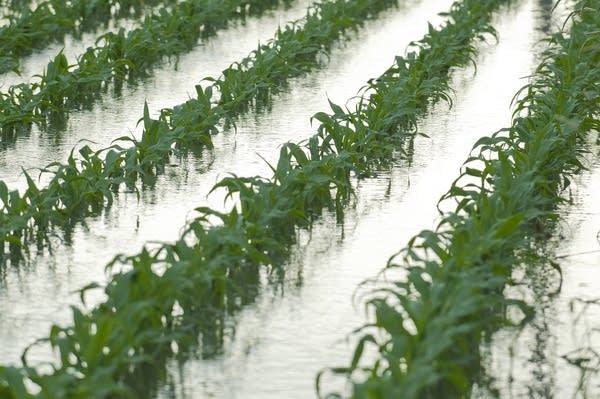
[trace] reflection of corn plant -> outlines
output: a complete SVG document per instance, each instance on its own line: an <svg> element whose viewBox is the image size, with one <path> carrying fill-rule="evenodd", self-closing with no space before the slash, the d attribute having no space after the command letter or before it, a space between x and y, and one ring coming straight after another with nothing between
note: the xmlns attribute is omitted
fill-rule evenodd
<svg viewBox="0 0 600 399"><path fill-rule="evenodd" d="M414 134L417 118L398 119L399 126L381 124L383 131L364 131L365 135L374 135L384 141L380 151L366 148L367 143L376 143L371 137L355 136L363 145L353 145L338 132L351 130L345 122L363 117L361 111L369 102L373 116L391 108L399 114L406 114L401 107L405 97L416 104L414 112L422 114L430 103L448 97L438 93L447 90L448 71L451 67L464 65L469 57L458 57L454 52L473 55L472 43L482 33L490 30L488 15L478 10L479 19L469 19L465 25L459 17L468 13L475 1L466 1L463 6L455 5L451 15L457 20L464 43L445 56L434 58L425 54L444 47L454 37L439 35L434 45L422 49L419 56L413 55L405 75L395 75L393 67L378 80L388 84L374 84L369 91L369 99L383 98L402 87L404 96L395 96L399 106L365 99L354 112L347 112L332 103L333 115L319 114L322 123L317 134L302 144L289 143L282 146L278 162L272 166L272 178L231 176L218 183L214 189L225 189L228 197L236 196L240 201L227 212L220 212L207 208L197 208L199 216L192 221L176 243L164 245L152 252L145 250L132 257L117 257L108 268L117 272L106 288L107 300L88 314L74 308L74 323L68 327L53 327L48 341L60 354L61 363L49 375L28 367L0 369L0 387L14 397L28 397L21 380L26 377L39 386L43 397L62 396L85 397L95 391L96 397L133 396L140 391L140 373L147 369L164 370L164 358L175 353L182 354L200 338L203 352L209 354L222 346L225 315L253 299L261 267L278 267L287 255L298 227L307 227L326 208L341 214L353 193L350 177L352 173L365 174L375 168L388 150L388 143L398 143L396 136L410 137ZM433 66L415 61L420 59L442 65L443 76L427 76L416 72ZM499 5L489 0L484 9L489 13ZM327 124L340 126L328 133ZM422 87L429 87L429 96L424 96ZM83 296L93 285L81 290Z"/></svg>
<svg viewBox="0 0 600 399"><path fill-rule="evenodd" d="M291 0L233 0L217 2L210 0L186 0L146 16L138 28L127 32L123 29L102 35L98 40L95 48L88 48L72 65L61 52L48 64L47 71L31 84L20 84L10 87L6 93L0 93L0 130L3 140L14 140L18 132L29 127L32 122L43 123L54 114L65 115L70 110L89 106L109 84L113 83L116 90L120 89L124 81L148 75L154 65L166 58L177 58L181 53L191 50L196 44L199 38L214 35L218 29L224 28L231 19L242 19L249 15L261 13L281 3L287 4ZM26 110L19 109L15 104L26 104Z"/></svg>
<svg viewBox="0 0 600 399"><path fill-rule="evenodd" d="M504 286L511 283L511 267L529 260L536 235L547 222L557 218L556 205L564 200L560 194L569 184L569 176L583 168L579 161L585 136L593 129L600 131L599 113L600 75L600 1L582 0L577 3L570 35L559 32L548 39L551 46L545 53L531 83L525 86L517 103L512 126L477 142L462 174L443 198L457 203L455 211L443 214L443 218L436 231L424 231L412 239L407 247L389 261L387 269L404 271L405 279L388 281L386 286L374 291L368 303L376 320L361 329L361 337L350 366L337 371L351 376L353 383L352 398L451 398L468 396L472 383L480 370L479 345L483 336L510 322L506 317L506 308L517 306L532 316L524 302L506 299L503 295ZM377 355L372 363L361 358L366 347L371 347Z"/></svg>
<svg viewBox="0 0 600 399"><path fill-rule="evenodd" d="M590 299L575 298L569 302L569 309L572 314L572 330L579 329L579 333L572 332L574 338L578 341L576 344L577 348L561 356L569 365L577 369L579 375L576 387L572 397L590 398L598 395L600 391L600 385L598 385L600 374L600 345L599 347L600 325L597 319L591 320L594 311L600 310L600 298Z"/></svg>
<svg viewBox="0 0 600 399"><path fill-rule="evenodd" d="M30 54L36 49L40 49L49 44L63 39L65 35L71 33L77 36L86 31L91 31L103 25L107 25L111 19L118 18L139 17L144 8L164 3L159 0L100 0L92 2L80 0L72 0L68 2L61 0L45 0L36 5L35 9L30 9L29 2L9 2L6 6L10 8L13 12L3 17L9 22L0 28L0 74L12 70L18 73L19 57Z"/></svg>
<svg viewBox="0 0 600 399"><path fill-rule="evenodd" d="M211 79L215 83L203 90L201 86L196 87L197 97L173 109L164 109L157 120L151 119L146 106L142 120L144 130L140 141L125 136L117 139L119 143L132 142L128 149L117 145L98 151L87 150L83 160L75 159L72 152L66 165L54 163L44 171L53 175L47 187L34 197L32 193L40 189L30 187L23 195L23 199L35 209L39 201L53 206L44 206L44 212L38 212L42 220L38 224L26 207L18 218L21 227L17 230L11 225L11 230L0 230L0 235L14 235L15 231L37 231L41 233L50 225L86 215L86 210L95 215L105 201L109 203L112 199L112 192L106 190L105 170L110 170L111 175L120 180L111 180L110 186L115 188L122 184L133 186L139 178L146 179L151 178L162 171L174 146L185 149L197 145L212 147L211 135L218 133L217 127L221 122L234 123L235 117L255 101L268 99L261 88L267 88L269 95L281 89L281 85L301 71L307 71L320 65L316 54L327 51L337 39L351 28L362 25L367 17L374 17L382 10L395 4L395 0L379 0L366 3L362 0L332 0L319 3L311 8L304 19L277 31L275 38L268 42L238 64L245 67L228 68L220 79ZM44 107L56 107L68 98L75 99L86 93L68 85L48 92L58 95L44 101ZM59 54L49 67L46 76L56 76L68 67L63 55ZM81 181L86 181L86 191L68 188L73 184L82 185ZM222 92L219 101L213 100L213 91L223 89L227 94ZM78 208L67 206L61 195L68 195L69 203L78 203ZM86 167L90 163L98 166L97 171ZM323 31L328 35L309 33ZM297 28L301 21L305 28Z"/></svg>

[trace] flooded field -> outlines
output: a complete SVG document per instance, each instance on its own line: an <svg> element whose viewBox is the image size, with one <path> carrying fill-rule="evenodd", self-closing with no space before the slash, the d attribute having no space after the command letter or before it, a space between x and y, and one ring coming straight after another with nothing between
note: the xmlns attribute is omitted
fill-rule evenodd
<svg viewBox="0 0 600 399"><path fill-rule="evenodd" d="M329 367L344 367L350 363L359 338L351 332L374 316L365 309L366 281L377 278L388 259L424 229L435 230L442 217L436 205L453 184L478 139L511 125L514 108L510 107L516 92L531 80L547 43L541 40L559 29L573 4L528 0L501 6L489 21L497 33L497 43L491 35L476 44L473 65L450 68L451 107L440 101L418 118L418 135L411 139L407 156L397 156L390 164L367 178L350 177L353 193L340 218L339 205L325 207L305 226L293 227L295 234L281 265L263 264L256 273L237 282L234 305L221 315L213 338L204 326L197 343L180 352L175 338L170 345L172 352L163 358L147 394L157 398L316 398L316 375ZM131 255L178 240L203 206L226 215L240 198L223 189L210 192L215 184L229 176L271 176L286 142L305 143L321 124L318 112L337 112L331 103L351 109L359 104L365 85L388 71L397 56L406 54L412 42L443 26L445 15L438 14L454 6L451 0L422 1L410 0L390 8L361 25L330 48L320 66L292 78L259 110L253 104L235 119L235 127L219 124L218 134L211 134L212 148L173 153L151 184L139 184L139 192L121 187L109 207L64 229L58 227L20 262L5 262L0 270L0 366L21 367L21 354L38 339L46 337L52 326L73 324L71 305L80 306L79 289L94 282L104 285L132 269L127 260L122 271L105 268L119 254ZM570 201L560 205L559 218L546 242L549 262L530 272L528 264L513 271L528 284L506 289L506 295L522 298L534 305L535 315L522 329L501 328L481 345L491 390L475 386L471 396L484 398L495 392L502 398L596 397L600 392L598 383L600 310L596 267L600 259L598 195L600 174L597 145L590 138L584 164L590 169L577 176L563 196ZM29 189L24 169L37 179L37 170L53 161L65 162L73 148L109 146L116 137L129 136L141 142L148 129L138 124L147 103L150 118L159 118L161 109L184 103L196 95L195 85L209 86L206 77L218 78L225 69L271 38L277 27L305 16L309 0L290 3L231 24L180 57L176 65L167 62L154 69L150 76L125 85L118 97L107 91L87 110L72 111L61 129L36 126L3 145L0 155L0 180L22 193ZM95 43L95 34L85 34L83 39L68 38L22 60L22 75L6 74L0 76L1 91L42 71L50 58L63 48L70 59ZM33 365L61 361L47 343L38 343L28 350L27 359ZM337 390L351 396L352 382L324 374L325 391ZM108 296L97 290L88 295L84 311L93 312ZM186 263L172 258L161 259L152 270L160 279L172 263ZM110 27L132 29L136 22L127 20ZM177 326L179 301L168 316ZM38 182L42 188L51 178L43 174ZM132 371L131 381L142 381ZM0 372L0 398L4 381ZM112 353L108 343L103 355Z"/></svg>

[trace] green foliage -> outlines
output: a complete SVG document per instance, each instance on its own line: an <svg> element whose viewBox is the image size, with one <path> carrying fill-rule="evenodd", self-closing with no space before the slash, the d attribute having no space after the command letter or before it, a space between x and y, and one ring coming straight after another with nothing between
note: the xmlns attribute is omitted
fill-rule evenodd
<svg viewBox="0 0 600 399"><path fill-rule="evenodd" d="M0 396L4 399L26 399L33 398L33 395L28 393L24 383L25 376L22 370L12 367L0 367Z"/></svg>
<svg viewBox="0 0 600 399"><path fill-rule="evenodd" d="M480 370L479 346L484 336L515 320L508 320L507 309L515 306L523 311L525 323L533 313L522 301L506 299L503 294L505 286L518 283L512 275L513 266L529 262L535 254L535 240L556 217L556 205L565 200L560 195L569 184L569 177L583 168L580 161L586 135L592 130L600 131L598 93L600 78L599 54L600 42L600 3L596 0L580 0L573 13L570 35L559 31L548 39L549 46L531 82L520 91L511 126L477 142L461 174L441 200L456 203L455 211L441 214L442 220L435 231L423 231L411 240L407 247L389 261L387 269L402 270L406 277L401 280L390 280L372 293L367 305L374 311L375 321L360 330L360 337L351 366L334 371L348 376L353 384L352 398L463 398L468 396ZM457 9L453 17L457 21L461 14L476 17L472 9ZM375 361L362 359L367 347L375 353ZM482 6L487 2L466 2ZM330 393L330 398L342 396Z"/></svg>
<svg viewBox="0 0 600 399"><path fill-rule="evenodd" d="M105 206L110 206L115 192L123 184L135 189L138 179L147 180L162 172L175 148L184 149L200 146L212 147L211 136L219 132L217 126L224 122L234 123L237 116L256 103L269 100L271 95L279 91L290 78L320 66L318 55L327 53L335 41L343 37L350 29L359 27L369 18L396 4L396 0L381 0L366 2L362 0L327 0L312 6L305 17L278 30L274 38L254 51L249 56L227 68L219 79L209 79L214 83L203 90L200 85L196 86L197 97L171 109L163 109L158 120L151 119L146 105L140 122L144 129L141 138L119 137L114 146L95 151L87 147L79 151L82 157L77 157L73 150L66 163L53 163L45 167L42 172L53 175L46 187L38 188L32 180L22 197L15 193L19 205L16 209L1 201L0 218L4 223L0 227L0 241L11 242L6 238L11 237L15 244L10 249L11 255L27 248L29 238L43 239L51 226L69 223L86 216L98 214ZM59 84L44 92L44 107L53 108L64 106L70 101L88 94L76 86ZM61 52L50 65L45 75L50 77L45 87L65 80L59 76L70 68L66 59ZM23 112L22 102L13 104L13 109ZM214 95L214 91L220 93L217 100ZM132 143L129 147L122 147L126 143Z"/></svg>
<svg viewBox="0 0 600 399"><path fill-rule="evenodd" d="M472 43L484 32L490 31L487 14L459 29L459 21L447 23L442 30L462 35L463 45L454 47L452 52L442 51L445 46L430 39L433 31L420 43L422 49L396 61L380 78L372 81L353 112L331 103L332 114L320 113L314 116L320 123L317 133L304 142L283 144L277 164L271 166L272 178L229 176L215 185L214 190L222 190L239 201L225 213L202 207L196 209L198 216L191 221L178 241L131 257L117 257L108 267L115 275L105 289L107 300L88 313L73 307L73 323L66 327L54 326L48 340L59 352L61 360L52 373L43 374L30 367L22 372L42 390L38 397L103 397L134 395L146 397L150 379L141 377L149 368L161 376L165 357L185 353L185 349L199 345L203 354L209 355L218 352L223 343L225 316L252 300L259 277L259 268L279 268L295 241L297 228L307 228L326 209L342 214L344 207L353 197L351 175L370 175L379 165L385 165L395 146L413 138L417 130L417 117L433 102L450 99L447 84L450 67L465 65L474 54ZM146 130L161 129L162 122L149 119L147 110L142 120ZM199 89L199 102L205 104L211 93ZM424 62L437 64L436 76L425 73L430 66ZM453 36L439 36L442 42L452 42ZM157 145L153 134L146 147ZM340 20L347 24L353 19L347 15ZM466 1L464 12L468 13L471 3ZM82 288L82 300L86 291L97 286ZM489 3L488 13L496 8ZM382 306L382 315L390 313ZM443 349L438 346L431 350L438 352ZM0 383L7 378L0 373ZM349 1L343 9L347 14ZM410 103L410 113L404 108Z"/></svg>

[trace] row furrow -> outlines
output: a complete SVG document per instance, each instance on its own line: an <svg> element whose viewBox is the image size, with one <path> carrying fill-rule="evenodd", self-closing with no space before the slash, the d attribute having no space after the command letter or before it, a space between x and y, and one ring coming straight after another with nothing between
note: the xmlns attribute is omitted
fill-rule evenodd
<svg viewBox="0 0 600 399"><path fill-rule="evenodd" d="M0 27L0 74L10 71L19 72L20 57L31 54L36 50L42 49L49 44L61 41L68 33L78 36L85 32L92 31L114 19L131 18L139 17L146 8L164 4L169 5L175 1L149 0L105 0L92 2L81 0L44 0L31 9L28 2L7 2L6 7L13 11L2 16L9 22Z"/></svg>

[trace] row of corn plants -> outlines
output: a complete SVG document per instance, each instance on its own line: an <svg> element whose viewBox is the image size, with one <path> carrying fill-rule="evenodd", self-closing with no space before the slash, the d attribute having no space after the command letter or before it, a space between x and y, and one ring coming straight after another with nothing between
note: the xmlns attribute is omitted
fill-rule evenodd
<svg viewBox="0 0 600 399"><path fill-rule="evenodd" d="M160 0L104 0L91 2L80 0L63 1L59 0L45 0L36 5L33 9L25 2L9 2L5 5L13 11L3 16L8 22L0 28L0 73L4 73L10 70L19 73L19 58L32 53L37 49L41 49L51 43L61 41L68 33L78 36L85 32L93 30L115 19L139 17L143 11L149 7L164 3Z"/></svg>
<svg viewBox="0 0 600 399"><path fill-rule="evenodd" d="M64 119L69 110L90 106L112 83L114 89L119 90L124 82L149 75L155 65L165 59L175 59L183 53L192 49L201 38L213 35L234 19L242 19L251 14L259 14L282 3L287 4L292 0L185 0L146 16L138 28L128 31L122 28L117 32L109 32L99 37L95 47L90 47L72 64L61 51L49 62L45 71L33 83L22 83L9 87L6 92L0 94L0 132L3 141L13 141L19 132L30 129L33 123L44 125L51 119Z"/></svg>
<svg viewBox="0 0 600 399"><path fill-rule="evenodd" d="M99 212L111 204L115 192L124 184L134 188L137 181L153 177L162 171L175 147L182 149L203 146L212 147L211 135L217 133L219 125L235 123L234 118L250 106L267 102L290 78L307 72L319 66L336 41L382 11L395 5L397 0L328 0L313 5L305 17L278 30L274 38L256 49L245 59L228 67L220 79L211 79L212 84L205 89L198 85L196 98L172 109L164 109L158 119L151 119L145 106L143 120L144 130L140 139L121 138L119 144L132 144L128 147L116 145L95 152L85 145L79 152L80 158L72 151L66 163L52 163L43 170L53 175L46 187L40 188L25 171L28 187L23 194L9 190L5 183L0 182L0 256L6 251L5 246L10 245L9 253L18 253L31 238L43 236L51 226Z"/></svg>
<svg viewBox="0 0 600 399"><path fill-rule="evenodd" d="M359 329L359 340L349 367L334 370L350 378L353 398L468 398L472 383L483 376L479 345L498 328L530 319L514 320L515 306L530 315L530 310L523 301L508 298L503 295L505 287L521 283L512 272L539 256L545 264L556 264L542 256L543 241L557 216L557 205L566 200L564 193L571 176L583 168L581 162L587 137L592 131L600 130L600 0L579 0L571 17L571 33L559 32L548 38L549 45L530 82L518 94L511 127L478 140L459 177L440 201L455 204L455 210L441 213L442 219L435 231L423 231L409 241L408 246L389 260L385 271L397 277L382 280L367 301L373 320ZM344 396L338 393L326 396L334 399Z"/></svg>
<svg viewBox="0 0 600 399"><path fill-rule="evenodd" d="M5 7L9 9L16 9L23 6L27 5L29 2L25 0L4 0L0 1L0 6Z"/></svg>
<svg viewBox="0 0 600 399"><path fill-rule="evenodd" d="M189 349L201 345L202 350L220 347L226 316L253 297L245 294L245 287L258 280L260 268L278 268L286 258L299 228L309 228L312 221L327 209L341 214L353 195L352 175L369 175L402 145L402 140L414 137L417 131L417 121L432 103L451 100L448 85L450 68L468 65L476 53L474 43L486 33L496 34L490 24L490 14L503 3L496 0L465 0L453 4L446 23L438 29L431 28L425 38L414 44L419 48L404 57L397 57L393 65L380 78L370 81L355 109L351 111L332 104L332 112L314 115L321 123L316 134L303 143L283 145L271 178L231 176L220 181L214 189L226 189L228 196L237 198L236 204L227 212L222 213L208 208L197 208L198 216L191 221L178 241L153 250L144 249L138 255L117 257L108 267L114 275L105 288L106 300L89 311L74 306L73 325L65 327L53 326L47 341L57 350L60 360L49 374L28 365L24 354L24 367L0 367L0 391L8 398L39 398L62 397L76 398L137 397L146 375L160 376L164 374L164 360L175 353L184 358ZM99 288L93 284L81 290L82 301L89 289ZM38 387L39 393L31 393L25 381Z"/></svg>

